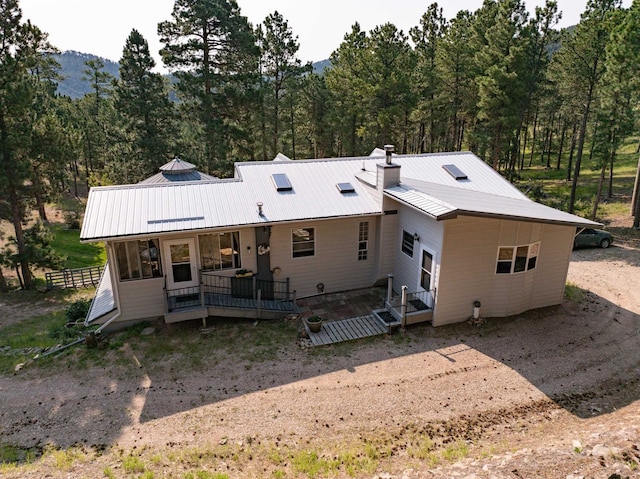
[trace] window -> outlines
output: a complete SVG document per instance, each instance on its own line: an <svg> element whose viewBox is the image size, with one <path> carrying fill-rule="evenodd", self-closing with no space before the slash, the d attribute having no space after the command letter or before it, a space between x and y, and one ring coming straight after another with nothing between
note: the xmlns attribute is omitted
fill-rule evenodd
<svg viewBox="0 0 640 479"><path fill-rule="evenodd" d="M301 228L292 230L292 247L293 257L295 258L299 257L314 256L315 252L315 228Z"/></svg>
<svg viewBox="0 0 640 479"><path fill-rule="evenodd" d="M359 222L358 249L358 260L360 261L367 260L368 256L368 246L369 226L369 222Z"/></svg>
<svg viewBox="0 0 640 479"><path fill-rule="evenodd" d="M207 271L231 269L241 268L239 231L199 235L199 245L201 264L202 270Z"/></svg>
<svg viewBox="0 0 640 479"><path fill-rule="evenodd" d="M496 270L496 274L505 274L518 273L535 269L536 266L540 243L538 242L528 245L522 245L515 247L499 247Z"/></svg>
<svg viewBox="0 0 640 479"><path fill-rule="evenodd" d="M161 265L159 251L159 243L157 239L120 242L114 243L114 248L118 270L120 281L162 277Z"/></svg>
<svg viewBox="0 0 640 479"><path fill-rule="evenodd" d="M403 252L409 256L413 258L414 237L415 236L403 230L402 248L402 252Z"/></svg>
<svg viewBox="0 0 640 479"><path fill-rule="evenodd" d="M423 249L422 253L421 270L421 287L425 290L429 291L431 288L431 282L433 262L433 255Z"/></svg>

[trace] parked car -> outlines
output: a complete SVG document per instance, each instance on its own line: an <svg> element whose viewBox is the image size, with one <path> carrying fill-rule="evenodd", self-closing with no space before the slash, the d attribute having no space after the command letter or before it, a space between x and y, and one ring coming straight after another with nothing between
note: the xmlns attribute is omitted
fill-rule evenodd
<svg viewBox="0 0 640 479"><path fill-rule="evenodd" d="M581 247L586 247L590 246L595 247L607 248L612 244L613 240L612 236L609 232L602 230L590 228L585 228L576 235L574 239L574 248Z"/></svg>

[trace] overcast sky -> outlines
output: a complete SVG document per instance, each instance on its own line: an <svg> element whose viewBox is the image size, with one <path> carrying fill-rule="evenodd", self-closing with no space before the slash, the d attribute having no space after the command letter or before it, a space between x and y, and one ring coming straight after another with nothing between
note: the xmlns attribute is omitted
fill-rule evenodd
<svg viewBox="0 0 640 479"><path fill-rule="evenodd" d="M29 19L42 30L49 34L49 41L62 51L71 50L93 54L115 61L120 59L126 39L134 27L146 38L156 61L160 64L158 52L161 46L157 34L157 23L170 19L174 0L19 0L24 20ZM277 10L286 19L294 34L298 36L300 46L299 57L303 62L324 60L337 48L354 23L359 22L363 30L367 31L389 21L405 32L419 23L420 18L432 1L400 0L237 0L242 13L254 26L262 22L267 15ZM567 26L577 24L588 0L558 0L559 9L564 13L560 26ZM439 2L447 19L453 18L459 10L476 11L482 4L482 0L446 0ZM525 0L526 8L532 16L536 6L544 5L544 0ZM623 6L629 7L632 0L623 0Z"/></svg>

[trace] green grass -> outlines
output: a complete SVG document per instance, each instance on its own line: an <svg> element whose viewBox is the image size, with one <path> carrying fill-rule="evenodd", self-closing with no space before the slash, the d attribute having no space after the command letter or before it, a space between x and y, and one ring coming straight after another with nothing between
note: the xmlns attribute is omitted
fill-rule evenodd
<svg viewBox="0 0 640 479"><path fill-rule="evenodd" d="M67 257L65 267L71 269L85 267L89 266L104 265L106 261L106 252L103 243L81 243L79 238L80 234L80 230L72 230L66 229L64 225L53 224L50 228L54 236L53 247L57 253Z"/></svg>

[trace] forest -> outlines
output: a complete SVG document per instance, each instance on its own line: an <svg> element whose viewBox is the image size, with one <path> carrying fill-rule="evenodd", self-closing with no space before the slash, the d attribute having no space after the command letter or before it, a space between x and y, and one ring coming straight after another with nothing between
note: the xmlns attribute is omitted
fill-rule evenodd
<svg viewBox="0 0 640 479"><path fill-rule="evenodd" d="M516 185L533 166L556 171L569 186L567 198L555 198L555 207L597 218L598 204L611 196L621 145L637 133L640 54L640 0L634 0L630 8L622 8L620 0L589 0L578 24L565 30L557 27L562 14L554 0L528 13L522 0L486 0L477 11L461 11L452 19L443 18L442 8L433 2L407 33L388 22L365 32L356 22L330 57L331 66L319 74L298 59L299 39L281 14L275 11L257 25L251 25L234 0L176 0L170 18L158 24L162 62L173 80L153 71L156 66L146 39L134 28L122 48L118 79L106 71L101 59L86 60L84 74L92 92L77 100L55 93L61 70L54 57L59 51L48 40L48 34L23 18L18 0L0 1L0 218L11 224L15 233L4 239L0 265L17 272L22 288L33 288L33 267L56 267L59 261L48 240L46 204L65 197L78 199L74 215L77 222L88 187L137 182L155 173L158 167L176 156L195 164L200 171L220 177L232 176L234 162L272 160L279 152L296 159L367 155L373 148L392 143L400 154L470 150ZM587 166L598 174L599 181L586 206L579 195L581 171ZM640 225L637 190L631 201L635 227ZM0 291L8 287L0 267ZM526 191L539 200L537 188ZM35 211L40 221L29 221Z"/></svg>

